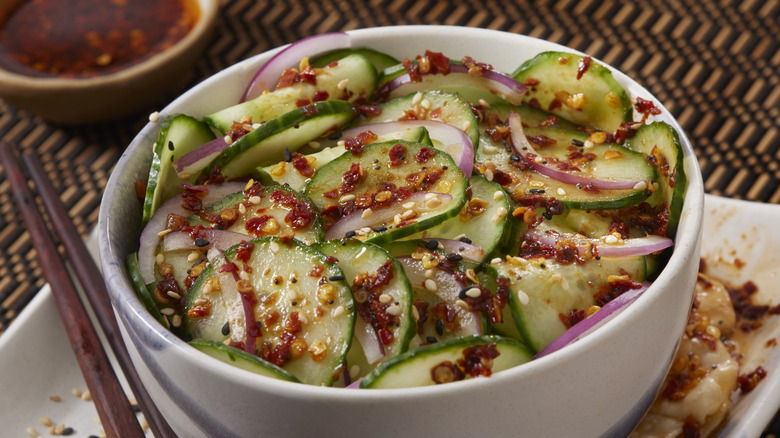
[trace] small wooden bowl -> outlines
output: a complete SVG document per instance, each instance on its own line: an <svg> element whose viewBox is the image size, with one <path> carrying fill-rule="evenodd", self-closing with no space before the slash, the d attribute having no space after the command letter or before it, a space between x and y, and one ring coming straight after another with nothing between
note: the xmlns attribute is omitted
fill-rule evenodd
<svg viewBox="0 0 780 438"><path fill-rule="evenodd" d="M10 72L0 67L0 95L9 105L26 111L54 123L68 125L93 123L120 118L140 111L171 91L182 78L204 49L213 31L218 13L218 0L198 0L200 15L198 21L187 35L171 47L147 59L111 74L84 78L34 77ZM22 0L0 3L0 23L4 20Z"/></svg>

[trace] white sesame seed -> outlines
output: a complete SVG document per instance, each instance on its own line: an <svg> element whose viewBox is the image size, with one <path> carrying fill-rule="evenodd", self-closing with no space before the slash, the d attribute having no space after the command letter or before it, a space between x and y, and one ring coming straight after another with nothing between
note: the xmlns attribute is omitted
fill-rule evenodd
<svg viewBox="0 0 780 438"><path fill-rule="evenodd" d="M246 214L246 208L245 204L241 203L239 203L238 208L240 214Z"/></svg>
<svg viewBox="0 0 780 438"><path fill-rule="evenodd" d="M561 280L561 284L562 288L564 291L568 291L569 289L569 285L568 280L564 277L562 275Z"/></svg>
<svg viewBox="0 0 780 438"><path fill-rule="evenodd" d="M254 205L259 205L262 199L259 196L255 195L249 198L249 202Z"/></svg>
<svg viewBox="0 0 780 438"><path fill-rule="evenodd" d="M474 287L474 288L469 289L465 294L470 297L475 298L479 297L481 294L481 290L478 288Z"/></svg>
<svg viewBox="0 0 780 438"><path fill-rule="evenodd" d="M360 367L357 365L352 365L349 370L349 374L352 379L356 378L360 373Z"/></svg>
<svg viewBox="0 0 780 438"><path fill-rule="evenodd" d="M286 293L287 298L291 301L293 301L297 299L298 298L298 294L296 290L294 289L288 289Z"/></svg>
<svg viewBox="0 0 780 438"><path fill-rule="evenodd" d="M88 389L83 392L82 393L80 398L84 401L91 401L92 399L91 393L89 389Z"/></svg>
<svg viewBox="0 0 780 438"><path fill-rule="evenodd" d="M412 102L413 105L416 105L420 103L423 97L423 93L418 91L413 97Z"/></svg>
<svg viewBox="0 0 780 438"><path fill-rule="evenodd" d="M166 229L162 231L161 231L157 234L158 238L162 238L163 237L167 234L173 231L170 229Z"/></svg>
<svg viewBox="0 0 780 438"><path fill-rule="evenodd" d="M167 316L172 316L175 312L176 311L172 308L163 308L159 310L161 314Z"/></svg>
<svg viewBox="0 0 780 438"><path fill-rule="evenodd" d="M614 244L618 242L618 238L615 236L610 234L604 237L604 242L608 244Z"/></svg>
<svg viewBox="0 0 780 438"><path fill-rule="evenodd" d="M243 280L249 280L249 273L243 270L239 272L239 278Z"/></svg>
<svg viewBox="0 0 780 438"><path fill-rule="evenodd" d="M229 135L225 135L224 137L224 141L227 145L231 145L232 144L234 140L233 140L232 136Z"/></svg>
<svg viewBox="0 0 780 438"><path fill-rule="evenodd" d="M401 214L401 218L404 219L408 219L414 216L415 212L412 210L406 210Z"/></svg>
<svg viewBox="0 0 780 438"><path fill-rule="evenodd" d="M153 111L149 116L149 121L153 123L155 123L159 121L159 118L160 116L158 111Z"/></svg>
<svg viewBox="0 0 780 438"><path fill-rule="evenodd" d="M526 305L529 303L529 298L527 294L523 291L522 290L518 290L516 294L521 304Z"/></svg>
<svg viewBox="0 0 780 438"><path fill-rule="evenodd" d="M160 265L164 263L165 259L165 257L163 253L159 253L155 256L155 260L158 265Z"/></svg>
<svg viewBox="0 0 780 438"><path fill-rule="evenodd" d="M316 149L320 149L321 145L322 144L316 141L310 141L308 144L311 148Z"/></svg>
<svg viewBox="0 0 780 438"><path fill-rule="evenodd" d="M182 319L180 315L174 315L172 321L173 328L174 327L180 327L182 323Z"/></svg>
<svg viewBox="0 0 780 438"><path fill-rule="evenodd" d="M390 295L385 293L382 293L378 298L380 302L381 303L385 304L390 303L393 299L394 298Z"/></svg>
<svg viewBox="0 0 780 438"><path fill-rule="evenodd" d="M438 288L436 282L432 279L426 279L424 282L424 286L426 290L433 292L437 291Z"/></svg>
<svg viewBox="0 0 780 438"><path fill-rule="evenodd" d="M503 192L499 190L496 190L493 195L493 199L497 201L500 200L503 196Z"/></svg>
<svg viewBox="0 0 780 438"><path fill-rule="evenodd" d="M348 85L349 81L349 78L346 78L338 82L337 87L338 89L342 91L346 89Z"/></svg>
<svg viewBox="0 0 780 438"><path fill-rule="evenodd" d="M644 190L648 187L646 181L641 181L637 183L636 184L633 188L635 190Z"/></svg>
<svg viewBox="0 0 780 438"><path fill-rule="evenodd" d="M502 262L502 259L500 258L493 258L490 263L493 264L498 264Z"/></svg>
<svg viewBox="0 0 780 438"><path fill-rule="evenodd" d="M479 99L479 104L484 107L490 109L488 108L492 108L491 107L488 102L483 99Z"/></svg>
<svg viewBox="0 0 780 438"><path fill-rule="evenodd" d="M277 242L273 241L272 241L269 246L271 251L275 254L280 250L280 248Z"/></svg>
<svg viewBox="0 0 780 438"><path fill-rule="evenodd" d="M363 235L366 235L372 231L373 230L369 227L364 227L360 229L359 228L358 232Z"/></svg>
<svg viewBox="0 0 780 438"><path fill-rule="evenodd" d="M442 200L437 197L435 197L425 202L425 206L429 209L433 209L437 207L442 204Z"/></svg>
<svg viewBox="0 0 780 438"><path fill-rule="evenodd" d="M470 306L464 301L460 299L457 299L455 303L456 305L464 310L470 310Z"/></svg>
<svg viewBox="0 0 780 438"><path fill-rule="evenodd" d="M466 131L470 129L471 125L471 121L467 120L463 123L462 130L465 131Z"/></svg>
<svg viewBox="0 0 780 438"><path fill-rule="evenodd" d="M78 398L80 398L82 394L82 391L76 388L73 388L71 391L72 395L73 395Z"/></svg>
<svg viewBox="0 0 780 438"><path fill-rule="evenodd" d="M373 210L371 208L367 208L362 212L361 217L362 219L366 219L370 218L373 214Z"/></svg>
<svg viewBox="0 0 780 438"><path fill-rule="evenodd" d="M339 198L339 203L345 203L349 201L353 200L357 197L353 194L346 194L348 195L344 195Z"/></svg>
<svg viewBox="0 0 780 438"><path fill-rule="evenodd" d="M410 209L414 207L416 204L416 203L412 201L413 202L409 202L402 204L402 207L406 209Z"/></svg>
<svg viewBox="0 0 780 438"><path fill-rule="evenodd" d="M337 318L345 314L346 310L344 306L340 305L333 311L333 317L336 318Z"/></svg>
<svg viewBox="0 0 780 438"><path fill-rule="evenodd" d="M35 438L39 436L36 430L32 427L28 427L26 430L27 435L31 437L31 438Z"/></svg>
<svg viewBox="0 0 780 438"><path fill-rule="evenodd" d="M494 174L492 170L491 169L487 169L484 174L485 178L489 181L493 181L494 177Z"/></svg>
<svg viewBox="0 0 780 438"><path fill-rule="evenodd" d="M432 200L430 199L438 198L438 194L437 193L429 192L424 196L424 200Z"/></svg>
<svg viewBox="0 0 780 438"><path fill-rule="evenodd" d="M594 147L594 144L592 140L588 139L584 141L584 145L583 145L585 149L590 149Z"/></svg>
<svg viewBox="0 0 780 438"><path fill-rule="evenodd" d="M386 313L393 316L397 316L401 314L402 310L401 306L397 304L395 304L390 306L386 309Z"/></svg>
<svg viewBox="0 0 780 438"><path fill-rule="evenodd" d="M400 214L396 214L393 219L394 223L396 226L400 224L402 220Z"/></svg>
<svg viewBox="0 0 780 438"><path fill-rule="evenodd" d="M252 130L255 130L261 127L262 125L262 123L253 123L252 126Z"/></svg>
<svg viewBox="0 0 780 438"><path fill-rule="evenodd" d="M565 190L564 189L559 187L557 190L557 194L561 196L565 196L566 194Z"/></svg>
<svg viewBox="0 0 780 438"><path fill-rule="evenodd" d="M208 294L211 293L213 288L212 287L210 282L206 282L203 287L202 290L204 294Z"/></svg>
<svg viewBox="0 0 780 438"><path fill-rule="evenodd" d="M420 317L419 311L416 306L413 305L412 308L412 315L415 321L419 321Z"/></svg>
<svg viewBox="0 0 780 438"><path fill-rule="evenodd" d="M485 153L492 154L498 152L498 148L495 147L491 145L486 144L484 145L480 145L480 150L484 151Z"/></svg>
<svg viewBox="0 0 780 438"><path fill-rule="evenodd" d="M180 299L181 297L181 295L173 291L167 291L167 296L174 299Z"/></svg>
<svg viewBox="0 0 780 438"><path fill-rule="evenodd" d="M494 224L495 223L504 218L507 214L507 210L503 207L499 207L496 212L492 219L493 219Z"/></svg>
<svg viewBox="0 0 780 438"><path fill-rule="evenodd" d="M426 99L424 99L420 102L420 106L427 110L429 110L430 109L432 104L431 104L430 100Z"/></svg>
<svg viewBox="0 0 780 438"><path fill-rule="evenodd" d="M424 277L427 279L431 279L433 278L435 273L433 269L426 269L424 272Z"/></svg>
<svg viewBox="0 0 780 438"><path fill-rule="evenodd" d="M191 263L197 260L201 257L201 253L198 251L193 251L189 253L187 257L187 261Z"/></svg>
<svg viewBox="0 0 780 438"><path fill-rule="evenodd" d="M200 297L195 300L194 300L193 304L197 306L201 306L207 304L208 302L208 300L204 298Z"/></svg>

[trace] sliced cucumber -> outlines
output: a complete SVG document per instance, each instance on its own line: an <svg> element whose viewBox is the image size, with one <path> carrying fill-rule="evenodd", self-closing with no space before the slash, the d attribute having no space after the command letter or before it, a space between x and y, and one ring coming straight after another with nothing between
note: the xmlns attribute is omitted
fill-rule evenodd
<svg viewBox="0 0 780 438"><path fill-rule="evenodd" d="M348 48L331 51L310 60L311 65L319 68L323 68L335 61L340 61L348 55L357 54L363 56L374 66L377 72L381 72L388 67L400 64L400 61L385 53L366 47L358 47L356 48Z"/></svg>
<svg viewBox="0 0 780 438"><path fill-rule="evenodd" d="M249 235L253 237L274 236L293 237L305 243L310 244L321 241L323 236L322 219L309 199L305 196L285 186L270 186L257 191L239 192L227 196L221 200L204 208L202 212L189 216L188 221L193 225L202 225Z"/></svg>
<svg viewBox="0 0 780 438"><path fill-rule="evenodd" d="M184 333L193 339L205 339L221 343L230 339L230 325L226 307L217 276L218 266L210 262L204 268L199 276L189 289L182 325Z"/></svg>
<svg viewBox="0 0 780 438"><path fill-rule="evenodd" d="M416 333L417 325L413 315L412 304L413 297L412 288L401 265L385 250L378 246L352 239L336 240L314 246L327 255L335 258L352 290L357 305L356 337L363 336L352 341L353 349L359 343L376 340L382 343L383 356L373 359L372 367L380 360L386 360L407 350L411 340ZM363 376L372 369L367 367L360 370L357 376ZM369 333L365 336L360 333L361 329Z"/></svg>
<svg viewBox="0 0 780 438"><path fill-rule="evenodd" d="M539 107L576 124L606 131L616 131L622 123L632 121L633 109L625 89L614 79L609 69L590 58L566 52L548 51L539 54L521 65L512 75L517 80L529 86L526 102Z"/></svg>
<svg viewBox="0 0 780 438"><path fill-rule="evenodd" d="M256 351L263 358L282 367L304 383L316 385L331 385L334 376L342 366L352 338L355 318L354 302L341 270L322 253L294 239L283 240L273 237L263 237L235 246L210 262L210 270L202 273L197 283L213 285L215 277L220 291L210 293L220 295L224 302L227 318L221 321L213 320L207 328L200 327L202 334L214 333L218 328L220 335L215 341L222 340L224 322L229 322L229 342L250 352ZM193 298L187 314L197 303ZM197 327L197 322L189 321L188 327ZM253 327L255 322L260 327L258 332ZM249 313L255 320L246 321Z"/></svg>
<svg viewBox="0 0 780 438"><path fill-rule="evenodd" d="M259 126L233 143L215 159L202 173L205 177L210 176L212 168L218 167L225 178L239 178L251 174L256 167L275 163L283 159L285 148L293 152L304 145L342 126L354 118L356 114L351 104L344 101L335 100L314 103L294 110Z"/></svg>
<svg viewBox="0 0 780 438"><path fill-rule="evenodd" d="M404 141L393 141L365 146L359 156L347 153L329 163L318 171L308 183L304 192L321 211L327 228L331 227L345 216L358 214L363 219L352 216L349 224L359 224L359 229L349 228L350 234L362 230L356 237L377 243L390 241L431 227L457 214L464 203L468 180L449 155L432 147ZM416 192L434 192L431 199L415 195ZM335 238L343 237L347 233L340 233ZM370 213L364 213L367 208L371 208Z"/></svg>
<svg viewBox="0 0 780 438"><path fill-rule="evenodd" d="M215 358L238 368L271 378L292 382L300 382L297 378L285 370L256 356L249 354L244 351L219 342L215 342L207 339L195 339L189 342L189 345Z"/></svg>
<svg viewBox="0 0 780 438"><path fill-rule="evenodd" d="M451 218L434 227L408 237L408 239L435 238L459 240L463 237L468 238L472 244L484 250L484 255L481 261L489 260L503 250L513 234L513 221L510 214L511 210L510 199L498 183L487 181L484 177L475 175L470 180L471 197L465 204L457 216Z"/></svg>
<svg viewBox="0 0 780 438"><path fill-rule="evenodd" d="M533 170L526 170L512 164L521 161L504 143L497 143L486 134L481 136L479 146L475 154L475 171L483 175L492 175L491 179L501 183L515 201L520 201L530 196L540 196L544 198L555 198L568 208L584 210L611 209L622 208L639 203L650 195L650 191L645 188L618 190L590 190L561 182L547 177ZM634 153L631 162L637 165L637 172L646 175L648 170L652 173L653 169L637 159ZM606 163L603 169L621 167L622 158L611 162L605 159L598 161ZM598 157L605 157L604 153L609 148L617 146L598 145L599 149L594 146ZM632 152L621 149L620 152ZM598 169L600 165L593 165ZM606 170L597 170L602 173ZM623 154L626 158L629 154Z"/></svg>
<svg viewBox="0 0 780 438"><path fill-rule="evenodd" d="M471 371L479 375L479 369L485 369L485 376L523 364L531 360L533 354L523 344L511 339L494 336L474 336L448 340L444 342L422 346L394 358L383 363L361 381L360 388L399 388L427 386L459 380L473 378ZM484 350L488 346L493 347L498 355L490 360L486 355L477 353ZM469 363L489 364L483 368L478 365L476 369L469 367Z"/></svg>
<svg viewBox="0 0 780 438"><path fill-rule="evenodd" d="M592 259L582 264L562 264L550 259L532 259L514 263L506 261L492 264L499 276L510 279L509 301L513 319L526 344L538 352L567 329L560 317L567 316L574 310L581 310L585 311L595 303L594 295L608 287L611 276L627 275L633 281L643 281L646 277L646 266L644 256L617 259L613 258Z"/></svg>
<svg viewBox="0 0 780 438"><path fill-rule="evenodd" d="M138 264L137 253L130 253L126 259L126 266L131 280L137 295L144 306L158 322L167 327L169 326L168 321L162 316L156 303L143 281Z"/></svg>
<svg viewBox="0 0 780 438"><path fill-rule="evenodd" d="M381 105L382 111L379 115L367 118L363 123L373 123L396 120L436 120L447 123L467 133L472 141L473 146L478 143L479 135L478 122L468 102L455 94L439 91L425 91L427 92L412 93L406 96L393 99Z"/></svg>
<svg viewBox="0 0 780 438"><path fill-rule="evenodd" d="M166 200L181 192L179 184L187 181L180 179L172 167L172 162L178 158L215 138L214 134L207 125L189 116L183 114L169 115L164 119L154 148L154 152L147 182L142 221L144 225L160 205Z"/></svg>
<svg viewBox="0 0 780 438"><path fill-rule="evenodd" d="M491 114L503 121L506 121L511 111L513 111L519 114L524 126L531 127L536 127L545 124L559 127L568 130L573 131L581 129L578 125L556 116L550 113L537 108L533 108L527 104L514 105L507 103L492 103L486 113Z"/></svg>
<svg viewBox="0 0 780 438"><path fill-rule="evenodd" d="M669 210L667 236L674 238L681 215L687 179L684 169L683 160L683 150L677 132L667 123L661 121L641 126L636 132L626 143L627 148L644 154L647 158L657 169L660 176L658 180L659 185L657 197L668 206Z"/></svg>
<svg viewBox="0 0 780 438"><path fill-rule="evenodd" d="M303 157L295 157L289 161L283 160L275 164L262 167L261 171L272 181L279 184L286 184L295 190L302 191L310 178L303 174L296 166L295 161ZM314 172L318 171L321 167L345 153L346 149L341 140L336 144L335 140L332 145L326 146L318 152L306 155L305 159ZM424 144L433 145L428 132L423 126L411 128L391 134L378 135L376 139L366 144L385 142L393 140L404 140Z"/></svg>
<svg viewBox="0 0 780 438"><path fill-rule="evenodd" d="M376 70L368 59L360 55L354 54L341 59L337 65L323 68L316 73L316 85L305 82L300 82L293 85L262 94L255 99L235 105L204 117L204 121L213 126L224 134L232 127L233 123L247 117L251 117L251 123L261 123L275 119L302 106L301 103L308 103L313 101L315 94L320 93L319 98L325 97L329 100L337 99L351 102L360 97L367 98L371 96L376 88L377 74Z"/></svg>

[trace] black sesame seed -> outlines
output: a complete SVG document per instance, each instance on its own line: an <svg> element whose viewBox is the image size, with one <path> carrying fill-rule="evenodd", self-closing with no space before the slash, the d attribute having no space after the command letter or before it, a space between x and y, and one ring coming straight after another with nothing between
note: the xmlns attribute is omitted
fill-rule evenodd
<svg viewBox="0 0 780 438"><path fill-rule="evenodd" d="M465 237L460 238L459 240L464 243L471 244L472 242L472 240L464 236Z"/></svg>
<svg viewBox="0 0 780 438"><path fill-rule="evenodd" d="M529 193L536 194L544 194L545 192L545 190L543 189L529 189Z"/></svg>
<svg viewBox="0 0 780 438"><path fill-rule="evenodd" d="M435 329L438 335L439 334L441 337L443 334L443 322L441 319L437 319L435 325Z"/></svg>
<svg viewBox="0 0 780 438"><path fill-rule="evenodd" d="M540 268L542 269L546 269L546 266L543 262L541 265L540 263Z"/></svg>
<svg viewBox="0 0 780 438"><path fill-rule="evenodd" d="M200 238L195 238L195 242L194 242L197 247L203 247L209 245L210 243L207 239L198 237Z"/></svg>
<svg viewBox="0 0 780 438"><path fill-rule="evenodd" d="M63 429L61 433L62 435L67 436L71 435L74 433L74 429L71 427L67 427Z"/></svg>
<svg viewBox="0 0 780 438"><path fill-rule="evenodd" d="M342 132L340 131L336 131L328 136L328 139L331 140L337 140L341 138L342 136Z"/></svg>
<svg viewBox="0 0 780 438"><path fill-rule="evenodd" d="M374 168L374 170L380 170L381 168L381 166L380 165L376 165L372 168Z"/></svg>
<svg viewBox="0 0 780 438"><path fill-rule="evenodd" d="M433 240L428 241L425 246L427 250L435 250L437 247L438 249L438 244L439 244L437 240L433 239Z"/></svg>
<svg viewBox="0 0 780 438"><path fill-rule="evenodd" d="M466 292L471 289L472 289L472 286L468 286L461 289L458 294L458 298L461 299L466 299L467 297L467 296Z"/></svg>
<svg viewBox="0 0 780 438"><path fill-rule="evenodd" d="M596 255L594 258L597 260L600 260L601 258L601 256L600 255Z"/></svg>
<svg viewBox="0 0 780 438"><path fill-rule="evenodd" d="M383 226L378 226L371 229L375 232L382 232L387 231L387 227Z"/></svg>
<svg viewBox="0 0 780 438"><path fill-rule="evenodd" d="M284 161L287 162L291 162L292 160L292 154L289 148L285 147L283 153Z"/></svg>
<svg viewBox="0 0 780 438"><path fill-rule="evenodd" d="M350 230L345 233L345 237L347 238L351 238L355 236L357 234L355 230Z"/></svg>
<svg viewBox="0 0 780 438"><path fill-rule="evenodd" d="M136 404L132 404L131 407L133 411L137 413L142 411L140 406Z"/></svg>
<svg viewBox="0 0 780 438"><path fill-rule="evenodd" d="M553 215L548 212L543 212L542 215L544 219L551 220Z"/></svg>
<svg viewBox="0 0 780 438"><path fill-rule="evenodd" d="M463 258L462 256L458 254L451 253L446 255L446 259L451 262L458 262L464 259Z"/></svg>
<svg viewBox="0 0 780 438"><path fill-rule="evenodd" d="M426 342L432 344L438 342L438 340L436 337L432 336L427 336L426 338Z"/></svg>
<svg viewBox="0 0 780 438"><path fill-rule="evenodd" d="M341 281L345 280L345 277L342 275L335 275L328 277L328 280L331 281Z"/></svg>
<svg viewBox="0 0 780 438"><path fill-rule="evenodd" d="M444 170L448 170L448 166L444 165L446 166L442 166L443 171Z"/></svg>
<svg viewBox="0 0 780 438"><path fill-rule="evenodd" d="M188 342L192 341L193 337L191 334L187 333L182 336L182 340L186 341L184 342Z"/></svg>
<svg viewBox="0 0 780 438"><path fill-rule="evenodd" d="M226 322L223 326L221 330L221 332L223 336L226 336L230 334L230 329L229 322Z"/></svg>
<svg viewBox="0 0 780 438"><path fill-rule="evenodd" d="M519 156L515 154L511 154L510 159L512 161L516 162L520 161L520 157Z"/></svg>
<svg viewBox="0 0 780 438"><path fill-rule="evenodd" d="M293 277L290 281L294 284L297 283L297 278Z"/></svg>
<svg viewBox="0 0 780 438"><path fill-rule="evenodd" d="M293 306L297 306L298 302L296 301L292 301L291 304Z"/></svg>
<svg viewBox="0 0 780 438"><path fill-rule="evenodd" d="M576 139L572 139L571 141L572 145L579 147L583 147L585 143L580 140Z"/></svg>
<svg viewBox="0 0 780 438"><path fill-rule="evenodd" d="M173 142L169 140L167 146L167 147L170 151L174 151L175 147Z"/></svg>

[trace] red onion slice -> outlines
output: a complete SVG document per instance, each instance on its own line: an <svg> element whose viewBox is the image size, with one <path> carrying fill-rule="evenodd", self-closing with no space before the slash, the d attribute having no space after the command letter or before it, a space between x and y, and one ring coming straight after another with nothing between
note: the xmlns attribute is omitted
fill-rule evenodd
<svg viewBox="0 0 780 438"><path fill-rule="evenodd" d="M403 206L414 201L415 205L411 208L421 216L431 209L426 207L427 203L433 195L441 201L436 208L449 203L452 199L452 195L441 193L420 191L413 194L403 201L395 203L387 207L372 209L370 215L366 214L366 209L357 210L347 215L340 219L325 232L325 240L339 239L345 237L346 233L352 231L358 231L364 228L370 228L384 224L390 224L394 222L394 217L399 214L402 214L408 209Z"/></svg>
<svg viewBox="0 0 780 438"><path fill-rule="evenodd" d="M223 252L229 248L243 241L251 239L251 237L241 233L224 230L210 229L204 229L205 239L204 245L198 246L189 233L181 231L173 232L166 234L163 238L163 251L167 252L171 251L198 250L209 250L213 248Z"/></svg>
<svg viewBox="0 0 780 438"><path fill-rule="evenodd" d="M286 69L297 66L304 57L315 56L333 50L352 47L351 37L346 32L335 32L310 36L291 44L276 54L257 71L247 87L240 100L242 102L256 98L264 91L269 90L274 87L282 73Z"/></svg>
<svg viewBox="0 0 780 438"><path fill-rule="evenodd" d="M577 247L579 253L584 254L590 252L594 252L600 256L617 258L649 255L670 247L674 244L673 240L667 237L652 235L638 238L616 239L612 242L609 235L599 239L593 239L566 234L562 234L556 231L550 230L543 231L532 229L524 232L523 241L536 241L546 246L555 247L557 243L564 240L573 242Z"/></svg>
<svg viewBox="0 0 780 438"><path fill-rule="evenodd" d="M496 70L488 69L480 76L471 76L475 79L483 79L482 83L486 88L490 92L497 95L510 103L518 105L522 103L524 97L527 92L527 87L513 78ZM396 95L404 95L409 94L417 90L419 82L413 82L409 73L405 73L394 78L382 86L377 92L378 95L384 95L392 92ZM467 66L461 63L450 61L449 70L448 75L469 75L469 70ZM422 73L419 75L424 76L442 73Z"/></svg>
<svg viewBox="0 0 780 438"><path fill-rule="evenodd" d="M468 260L479 263L483 260L485 253L483 249L475 245L466 243L459 240L431 238L426 238L421 240L429 241L436 240L439 244L439 248L443 249L446 253L459 255Z"/></svg>
<svg viewBox="0 0 780 438"><path fill-rule="evenodd" d="M529 164L539 173L550 178L566 184L586 186L596 189L613 190L639 189L648 187L650 182L646 181L633 180L629 181L607 180L601 180L587 177L582 175L582 173L572 173L560 170L550 165L545 164L540 155L533 147L525 135L520 117L517 113L511 112L508 118L512 146L516 154Z"/></svg>
<svg viewBox="0 0 780 438"><path fill-rule="evenodd" d="M165 230L168 215L177 214L185 217L192 213L182 207L181 194L164 202L154 213L141 233L138 253L139 267L144 283L149 284L155 281L154 273L155 253L160 240L159 234ZM208 205L217 201L230 194L242 191L245 184L238 182L229 182L220 184L209 185L209 190L202 200L203 205Z"/></svg>
<svg viewBox="0 0 780 438"><path fill-rule="evenodd" d="M369 364L375 364L385 357L384 347L379 337L373 327L364 321L362 317L358 316L355 321L354 336L358 341Z"/></svg>
<svg viewBox="0 0 780 438"><path fill-rule="evenodd" d="M440 121L430 120L405 120L401 121L393 121L364 125L343 131L343 137L356 137L360 132L370 131L378 135L389 134L421 126L426 128L432 138L442 143L442 150L450 155L463 172L470 178L473 169L474 159L474 149L470 137L463 131L454 126Z"/></svg>
<svg viewBox="0 0 780 438"><path fill-rule="evenodd" d="M643 293L647 290L651 283L647 282L643 282L641 288L634 289L630 289L606 304L597 312L574 325L540 351L534 358L543 357L560 349L586 335L598 324L614 313L618 311L634 301Z"/></svg>
<svg viewBox="0 0 780 438"><path fill-rule="evenodd" d="M179 177L184 180L188 180L193 175L198 174L204 169L221 153L230 146L225 142L224 137L220 137L198 147L182 156L172 163L174 169Z"/></svg>

